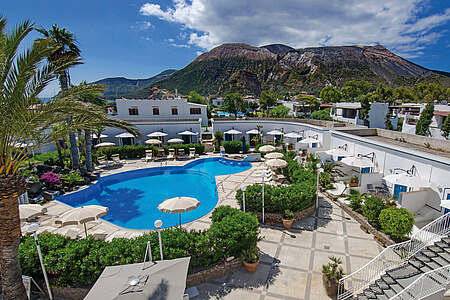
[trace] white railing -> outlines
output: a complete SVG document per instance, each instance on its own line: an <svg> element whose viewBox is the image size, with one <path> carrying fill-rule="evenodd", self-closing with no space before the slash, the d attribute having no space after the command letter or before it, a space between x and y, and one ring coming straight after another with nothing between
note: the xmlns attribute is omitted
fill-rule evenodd
<svg viewBox="0 0 450 300"><path fill-rule="evenodd" d="M434 243L450 233L450 212L433 221L411 236L410 240L405 242L389 246L371 261L353 273L343 278L339 281L338 300L347 299L359 293L366 288L388 270L405 264L412 256L419 252L425 247Z"/></svg>
<svg viewBox="0 0 450 300"><path fill-rule="evenodd" d="M438 269L429 271L430 272L425 273L403 290L397 294L390 299L422 299L426 297L436 293L440 291L446 290L448 285L450 282L450 265L448 265Z"/></svg>

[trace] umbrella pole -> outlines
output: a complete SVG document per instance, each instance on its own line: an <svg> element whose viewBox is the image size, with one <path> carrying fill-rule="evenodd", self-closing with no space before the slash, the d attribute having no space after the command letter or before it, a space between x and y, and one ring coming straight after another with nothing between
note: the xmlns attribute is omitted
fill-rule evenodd
<svg viewBox="0 0 450 300"><path fill-rule="evenodd" d="M85 235L87 238L87 232L86 223L84 223Z"/></svg>
<svg viewBox="0 0 450 300"><path fill-rule="evenodd" d="M179 226L181 230L181 213L179 213Z"/></svg>

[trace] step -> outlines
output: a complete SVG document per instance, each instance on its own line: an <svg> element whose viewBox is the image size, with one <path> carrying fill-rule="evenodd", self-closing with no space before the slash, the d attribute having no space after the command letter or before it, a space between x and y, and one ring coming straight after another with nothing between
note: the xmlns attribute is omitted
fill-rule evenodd
<svg viewBox="0 0 450 300"><path fill-rule="evenodd" d="M433 270L437 269L441 267L440 265L433 261L425 263L424 267L420 268L421 271L425 273L430 271Z"/></svg>
<svg viewBox="0 0 450 300"><path fill-rule="evenodd" d="M435 243L435 245L443 249L448 248L450 247L450 245L442 241L439 241Z"/></svg>
<svg viewBox="0 0 450 300"><path fill-rule="evenodd" d="M365 289L363 292L365 296L369 299L377 299L376 294L370 289Z"/></svg>
<svg viewBox="0 0 450 300"><path fill-rule="evenodd" d="M384 293L388 299L389 299L396 295L397 293L391 289L387 289L389 290L383 290Z"/></svg>
<svg viewBox="0 0 450 300"><path fill-rule="evenodd" d="M430 245L432 246L428 246L427 249L435 253L443 252L444 251L443 248L440 247L436 245Z"/></svg>
<svg viewBox="0 0 450 300"><path fill-rule="evenodd" d="M414 257L414 258L423 263L430 262L432 261L430 257L424 255L419 253L420 254L416 254Z"/></svg>
<svg viewBox="0 0 450 300"><path fill-rule="evenodd" d="M387 274L385 274L381 276L381 279L385 282L390 286L392 284L396 284L396 281L391 277Z"/></svg>
<svg viewBox="0 0 450 300"><path fill-rule="evenodd" d="M447 264L450 264L450 253L446 252L440 252L436 254L438 255L438 256L442 258L448 262Z"/></svg>
<svg viewBox="0 0 450 300"><path fill-rule="evenodd" d="M413 266L408 264L387 272L391 277L398 281L400 279L408 278L412 276L414 276L421 273L418 269Z"/></svg>
<svg viewBox="0 0 450 300"><path fill-rule="evenodd" d="M383 294L383 290L376 284L372 284L369 286L369 290L370 289L377 295L379 295Z"/></svg>
<svg viewBox="0 0 450 300"><path fill-rule="evenodd" d="M432 257L432 260L438 264L440 265L440 267L446 266L450 263L448 261L438 256L434 257ZM427 264L429 263L424 263Z"/></svg>
<svg viewBox="0 0 450 300"><path fill-rule="evenodd" d="M380 294L375 295L377 296L377 299L382 300L387 300L391 298L392 296L390 297L384 294L378 295Z"/></svg>
<svg viewBox="0 0 450 300"><path fill-rule="evenodd" d="M420 252L422 253L421 254L430 258L435 257L438 255L434 252L430 250L424 250Z"/></svg>
<svg viewBox="0 0 450 300"><path fill-rule="evenodd" d="M450 244L450 237L449 238L448 236L443 238L440 240L448 244L449 246Z"/></svg>
<svg viewBox="0 0 450 300"><path fill-rule="evenodd" d="M390 288L388 284L383 280L381 279L377 279L375 282L375 284L379 286L382 290L389 290Z"/></svg>
<svg viewBox="0 0 450 300"><path fill-rule="evenodd" d="M402 291L403 289L403 288L400 284L396 283L397 284L391 284L390 286L391 290L393 290L396 294Z"/></svg>
<svg viewBox="0 0 450 300"><path fill-rule="evenodd" d="M418 269L422 268L424 265L424 263L420 261L415 258L413 258L409 260L408 263L409 264Z"/></svg>
<svg viewBox="0 0 450 300"><path fill-rule="evenodd" d="M362 293L360 295L359 293L356 297L357 300L369 300L369 298Z"/></svg>
<svg viewBox="0 0 450 300"><path fill-rule="evenodd" d="M400 279L397 280L398 284L400 284L404 289L416 280L425 273L420 272L415 275L408 278Z"/></svg>

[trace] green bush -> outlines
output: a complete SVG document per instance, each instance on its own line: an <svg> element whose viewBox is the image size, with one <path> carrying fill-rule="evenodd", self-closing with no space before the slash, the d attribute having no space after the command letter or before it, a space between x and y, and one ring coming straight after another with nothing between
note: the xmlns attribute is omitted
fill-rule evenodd
<svg viewBox="0 0 450 300"><path fill-rule="evenodd" d="M363 200L365 196L365 194L361 195L362 194L358 191L353 189L350 189L350 193L346 197L347 200L351 202L350 203L349 205L353 211L360 213L362 212L363 202Z"/></svg>
<svg viewBox="0 0 450 300"><path fill-rule="evenodd" d="M326 189L330 189L333 188L331 177L331 175L330 174L326 172L323 172L319 174L319 183L322 187Z"/></svg>
<svg viewBox="0 0 450 300"><path fill-rule="evenodd" d="M386 204L385 203L382 199L383 198L367 195L365 198L364 204L362 208L362 213L369 221L370 222L376 226L378 226L378 219L380 214L383 209L387 208Z"/></svg>
<svg viewBox="0 0 450 300"><path fill-rule="evenodd" d="M232 154L239 153L242 149L242 141L224 141L223 144L224 149L225 147L225 152L228 153ZM247 151L250 147L249 143L246 143L246 149L245 154Z"/></svg>
<svg viewBox="0 0 450 300"><path fill-rule="evenodd" d="M36 163L40 163L48 165L59 165L59 156L57 151L51 151L53 152L48 152L36 155L31 158L30 159L30 164ZM63 150L62 154L66 156L66 157L70 155L70 151L67 148L65 155Z"/></svg>
<svg viewBox="0 0 450 300"><path fill-rule="evenodd" d="M381 227L383 232L390 235L395 238L399 239L403 239L412 232L413 226L415 222L414 215L405 208L392 207L382 210L379 216L379 223Z"/></svg>
<svg viewBox="0 0 450 300"><path fill-rule="evenodd" d="M91 237L75 241L60 235L45 233L39 235L39 240L48 274L55 284L61 286L86 286L95 282L105 267L109 266L142 262L144 257L147 241L151 243L153 260L160 260L158 237L157 232L153 231L142 236L131 239L117 238L110 242L95 240ZM232 256L237 257L241 256L244 250L256 245L259 238L258 220L253 216L229 207L224 208L218 207L213 213L213 221L211 226L208 230L200 231L170 228L161 231L163 246L164 258L169 259L191 256L189 269L214 265ZM18 257L23 274L38 279L43 279L35 243L33 237L29 235L22 237L19 247Z"/></svg>
<svg viewBox="0 0 450 300"><path fill-rule="evenodd" d="M79 173L75 172L70 172L69 174L61 175L61 176L60 180L65 183L68 184L72 185L78 181L82 181L83 179L83 178Z"/></svg>

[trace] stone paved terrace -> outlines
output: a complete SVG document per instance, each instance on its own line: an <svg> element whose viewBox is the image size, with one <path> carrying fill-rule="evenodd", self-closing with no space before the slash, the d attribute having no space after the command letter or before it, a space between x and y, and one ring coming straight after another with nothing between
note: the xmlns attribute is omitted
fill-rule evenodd
<svg viewBox="0 0 450 300"><path fill-rule="evenodd" d="M267 300L276 299L329 299L322 285L322 277L321 272L322 264L328 263L328 257L332 255L342 258L345 273L352 273L368 262L383 249L373 239L372 235L360 231L359 224L345 213L334 203L321 194L319 198L319 209L310 218L294 223L293 229L287 230L280 226L261 226L261 234L264 238L258 245L262 252L261 260L257 271L253 274L248 274L244 267L232 274L208 283L197 286L200 295L193 299L263 299ZM243 184L253 184L257 173L255 169L263 163L253 163L253 167L246 171L232 175L217 176L216 181L223 181L223 189L219 187L219 200L218 205L230 205L237 208L237 203L234 197L237 189ZM88 223L89 230L101 229L107 232L110 239L119 232L126 231L126 237L143 231L124 229L105 221L101 220ZM40 220L41 225L52 226L56 217L71 207L56 201L45 204L48 209L47 215ZM129 160L123 167L101 170L103 176L109 174L145 167L161 166L161 163L151 162L146 163L139 160ZM201 229L208 228L210 224L209 214L195 221L182 225L189 229ZM187 161L169 161L168 165L184 165ZM59 233L64 232L68 227L62 227L53 231Z"/></svg>

